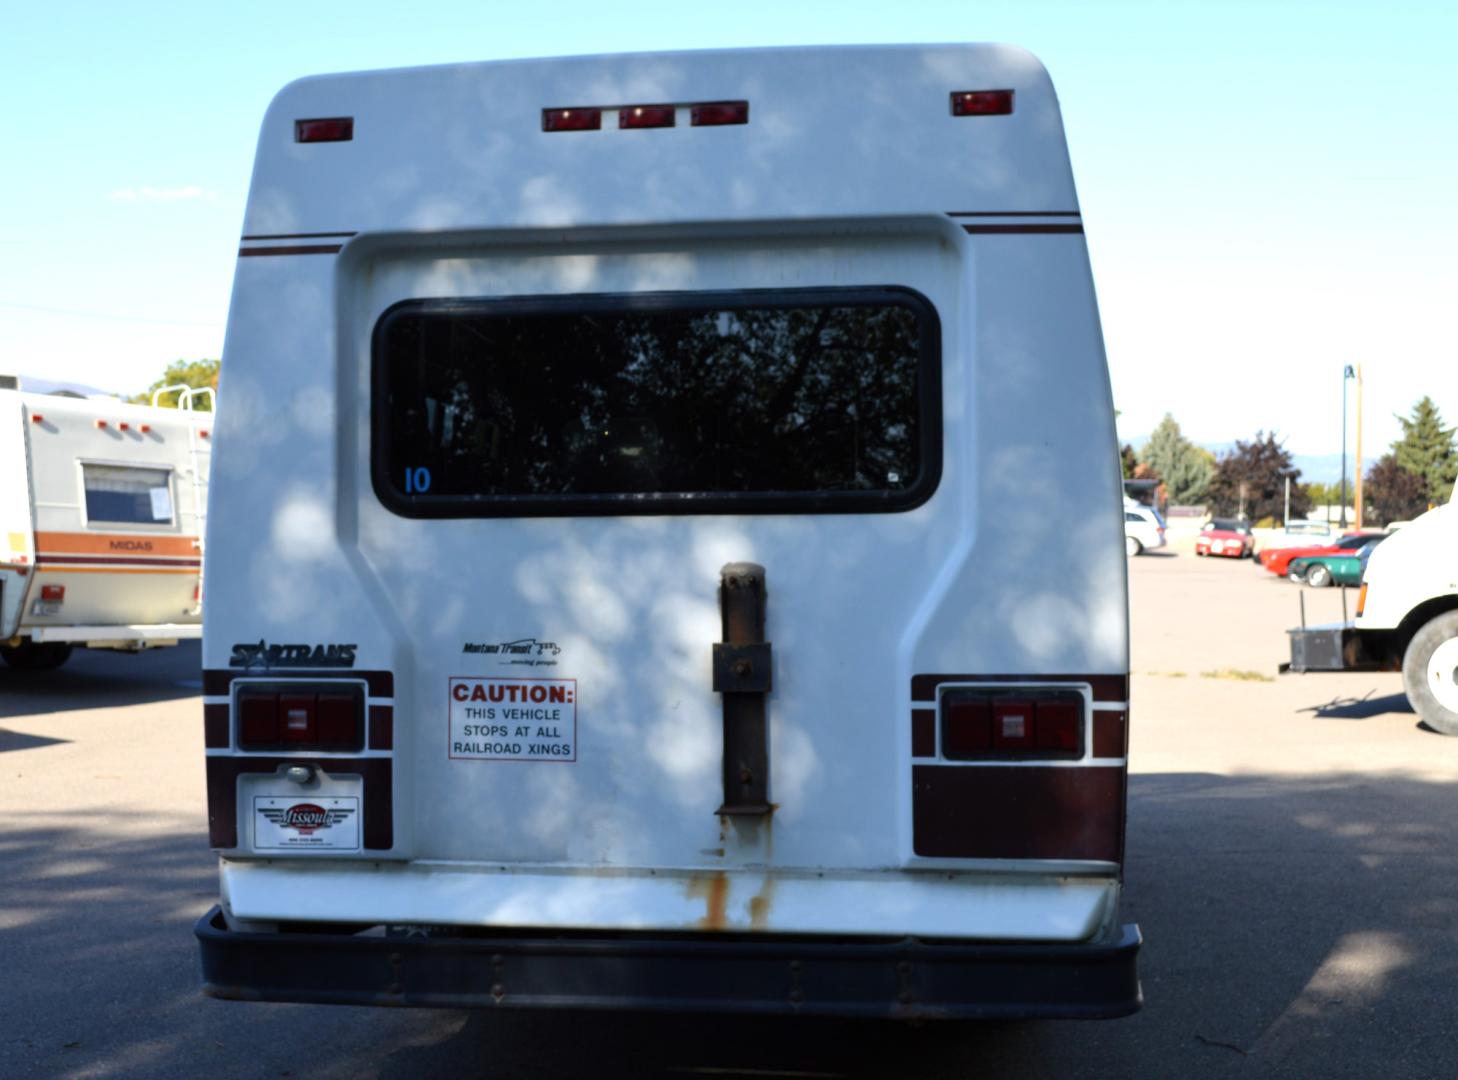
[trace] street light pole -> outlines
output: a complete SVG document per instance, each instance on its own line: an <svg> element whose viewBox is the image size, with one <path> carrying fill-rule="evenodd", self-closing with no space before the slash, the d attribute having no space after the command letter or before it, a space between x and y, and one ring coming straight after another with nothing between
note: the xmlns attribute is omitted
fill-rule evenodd
<svg viewBox="0 0 1458 1080"><path fill-rule="evenodd" d="M1363 467L1362 444L1363 409L1363 385L1361 365L1356 364L1356 392L1357 396L1356 423L1354 490L1355 516L1355 527L1359 532L1363 527Z"/></svg>
<svg viewBox="0 0 1458 1080"><path fill-rule="evenodd" d="M1347 524L1347 481L1346 462L1347 410L1347 381L1356 376L1352 365L1346 365L1343 374L1342 409L1342 440L1340 494L1340 525L1344 530Z"/></svg>

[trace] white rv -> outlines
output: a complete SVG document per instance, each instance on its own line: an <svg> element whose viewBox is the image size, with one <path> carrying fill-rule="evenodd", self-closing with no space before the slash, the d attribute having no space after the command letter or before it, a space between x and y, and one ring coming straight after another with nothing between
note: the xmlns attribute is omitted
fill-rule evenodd
<svg viewBox="0 0 1458 1080"><path fill-rule="evenodd" d="M1085 240L1055 94L1039 61L1015 47L941 46L729 51L491 63L311 78L284 88L263 120L225 343L203 646L210 838L221 857L221 903L198 923L206 991L223 998L416 1005L710 1009L875 1016L1114 1016L1138 1008L1137 927L1120 922L1128 716L1126 577L1113 411Z"/></svg>
<svg viewBox="0 0 1458 1080"><path fill-rule="evenodd" d="M213 417L211 412L127 404L117 401L24 392L0 387L0 582L0 655L12 668L37 669L60 667L76 647L134 650L171 645L201 636L202 537Z"/></svg>

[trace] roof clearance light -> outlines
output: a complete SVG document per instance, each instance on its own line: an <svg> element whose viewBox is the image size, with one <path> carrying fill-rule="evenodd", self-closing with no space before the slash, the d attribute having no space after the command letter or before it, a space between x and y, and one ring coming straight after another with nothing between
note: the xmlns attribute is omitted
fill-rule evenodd
<svg viewBox="0 0 1458 1080"><path fill-rule="evenodd" d="M744 124L748 122L749 107L747 100L698 104L691 107L691 126L710 126Z"/></svg>
<svg viewBox="0 0 1458 1080"><path fill-rule="evenodd" d="M348 117L326 118L295 120L295 139L298 143L353 141L353 117Z"/></svg>
<svg viewBox="0 0 1458 1080"><path fill-rule="evenodd" d="M644 106L626 106L619 109L618 115L620 128L658 128L675 126L675 107L671 105L646 105Z"/></svg>
<svg viewBox="0 0 1458 1080"><path fill-rule="evenodd" d="M954 92L950 95L952 116L961 116L1007 115L1013 112L1014 90L991 90Z"/></svg>
<svg viewBox="0 0 1458 1080"><path fill-rule="evenodd" d="M40 424L45 422L44 414L35 413L31 413L31 419L32 423Z"/></svg>
<svg viewBox="0 0 1458 1080"><path fill-rule="evenodd" d="M546 132L560 131L601 130L601 108L557 108L542 110L542 130Z"/></svg>
<svg viewBox="0 0 1458 1080"><path fill-rule="evenodd" d="M94 422L94 426L98 429L104 429L108 428L108 422L103 419L96 419Z"/></svg>

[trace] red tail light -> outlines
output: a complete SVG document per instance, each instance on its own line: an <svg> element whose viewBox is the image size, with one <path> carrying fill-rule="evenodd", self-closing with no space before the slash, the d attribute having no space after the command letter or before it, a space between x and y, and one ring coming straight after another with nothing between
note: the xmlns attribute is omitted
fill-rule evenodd
<svg viewBox="0 0 1458 1080"><path fill-rule="evenodd" d="M235 705L239 748L246 750L306 750L359 751L363 745L365 706L363 690L357 686L320 684L244 684L239 686Z"/></svg>
<svg viewBox="0 0 1458 1080"><path fill-rule="evenodd" d="M690 121L692 126L708 126L748 124L748 101L734 101L730 102L702 103L692 106L690 112Z"/></svg>
<svg viewBox="0 0 1458 1080"><path fill-rule="evenodd" d="M353 136L353 117L336 117L299 120L295 121L295 134L296 142L303 143L343 141L351 141Z"/></svg>
<svg viewBox="0 0 1458 1080"><path fill-rule="evenodd" d="M1007 115L1013 113L1013 104L1014 90L992 90L990 91L972 91L952 92L951 97L951 110L953 116Z"/></svg>
<svg viewBox="0 0 1458 1080"><path fill-rule="evenodd" d="M645 106L627 106L620 108L618 115L620 128L654 128L671 127L675 125L675 108L671 105L649 105Z"/></svg>
<svg viewBox="0 0 1458 1080"><path fill-rule="evenodd" d="M944 692L941 701L941 756L954 760L1067 759L1083 757L1084 701L1081 693L1047 688L1027 691L957 689Z"/></svg>
<svg viewBox="0 0 1458 1080"><path fill-rule="evenodd" d="M547 132L562 131L601 130L601 108L557 108L542 110L542 130Z"/></svg>
<svg viewBox="0 0 1458 1080"><path fill-rule="evenodd" d="M959 696L949 695L942 702L942 731L943 751L946 757L959 758L980 756L992 747L992 712L990 702L982 696Z"/></svg>
<svg viewBox="0 0 1458 1080"><path fill-rule="evenodd" d="M60 602L64 600L65 592L65 586L53 584L42 585L41 592L41 600L51 602Z"/></svg>

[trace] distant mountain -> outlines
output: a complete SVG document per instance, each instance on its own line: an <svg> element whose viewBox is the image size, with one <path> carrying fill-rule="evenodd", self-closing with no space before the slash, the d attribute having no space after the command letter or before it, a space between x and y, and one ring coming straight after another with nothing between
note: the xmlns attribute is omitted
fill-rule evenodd
<svg viewBox="0 0 1458 1080"><path fill-rule="evenodd" d="M1341 453L1312 455L1292 454L1293 465L1301 471L1301 481L1306 482L1339 483L1341 476ZM1349 452L1347 460L1347 467L1349 479L1355 475L1355 457ZM1366 458L1363 463L1364 473L1372 463L1372 458Z"/></svg>
<svg viewBox="0 0 1458 1080"><path fill-rule="evenodd" d="M1292 454L1293 465L1301 471L1301 482L1339 483L1341 473L1341 453L1321 454ZM1198 444L1218 456L1235 450L1234 441L1227 442ZM1148 442L1149 435L1145 434L1131 438L1121 439L1121 445L1128 444L1138 449ZM1355 459L1349 451L1348 458L1348 475L1355 475ZM1369 456L1363 463L1364 472L1369 467L1374 459Z"/></svg>

